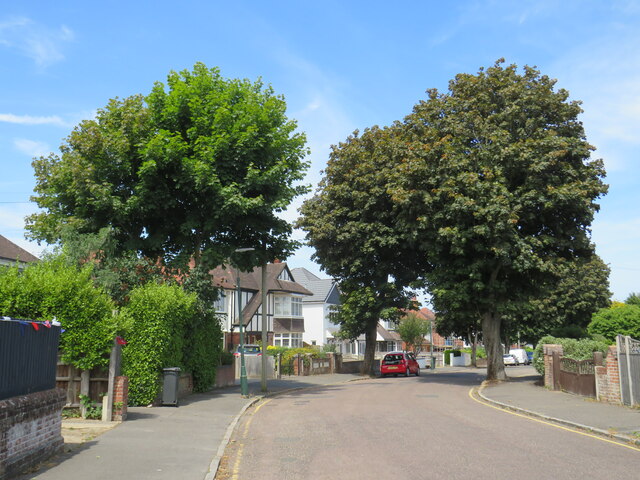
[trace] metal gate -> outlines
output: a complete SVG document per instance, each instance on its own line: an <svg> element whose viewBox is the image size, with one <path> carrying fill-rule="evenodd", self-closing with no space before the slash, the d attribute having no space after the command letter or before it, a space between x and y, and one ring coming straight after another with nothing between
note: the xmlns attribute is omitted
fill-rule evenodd
<svg viewBox="0 0 640 480"><path fill-rule="evenodd" d="M580 361L568 358L560 358L559 381L561 389L568 392L584 396L592 397L596 397L595 377L594 360L584 360Z"/></svg>
<svg viewBox="0 0 640 480"><path fill-rule="evenodd" d="M616 341L617 345L620 385L622 402L626 405L632 406L640 404L640 341L635 340L628 336L618 335Z"/></svg>

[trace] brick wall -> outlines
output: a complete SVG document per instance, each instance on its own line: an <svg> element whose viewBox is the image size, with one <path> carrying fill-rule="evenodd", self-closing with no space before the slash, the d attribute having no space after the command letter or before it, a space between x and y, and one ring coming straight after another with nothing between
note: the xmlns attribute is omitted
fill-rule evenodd
<svg viewBox="0 0 640 480"><path fill-rule="evenodd" d="M128 408L128 376L116 376L114 384L113 411L112 412L112 421L117 421L121 422L126 420Z"/></svg>
<svg viewBox="0 0 640 480"><path fill-rule="evenodd" d="M606 366L599 366L595 368L596 380L596 391L597 399L604 402L618 404L622 404L620 389L619 368L617 354L617 348L614 346L610 346L607 353Z"/></svg>
<svg viewBox="0 0 640 480"><path fill-rule="evenodd" d="M61 432L61 412L66 400L66 395L64 391L59 389L53 389L26 395L13 397L0 401L0 480L6 479L44 460L61 450L63 443Z"/></svg>

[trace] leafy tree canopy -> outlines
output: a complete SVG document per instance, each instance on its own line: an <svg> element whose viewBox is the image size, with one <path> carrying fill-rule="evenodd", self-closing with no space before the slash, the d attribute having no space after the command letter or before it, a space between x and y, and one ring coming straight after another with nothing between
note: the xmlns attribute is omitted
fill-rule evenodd
<svg viewBox="0 0 640 480"><path fill-rule="evenodd" d="M610 341L614 341L617 335L623 335L630 336L636 339L640 339L640 306L631 304L627 305L623 305L602 309L595 313L591 322L588 327L588 332L592 335L601 335Z"/></svg>
<svg viewBox="0 0 640 480"><path fill-rule="evenodd" d="M397 130L373 127L364 131L362 135L356 132L344 142L333 147L324 176L315 195L303 204L298 225L305 231L308 243L315 248L314 257L328 274L339 280L342 300L340 308L335 317L342 330L352 338L364 333L366 338L365 371L372 374L377 322L386 313L397 315L397 308L407 308L410 296L404 290L416 277L414 271L405 269L411 259L405 243L396 230L396 215L391 196L387 190L387 181L395 165L389 159L395 156Z"/></svg>
<svg viewBox="0 0 640 480"><path fill-rule="evenodd" d="M431 330L430 320L427 319L413 312L410 312L401 319L397 328L398 333L409 349L410 348L416 354L420 353L425 336L428 335Z"/></svg>
<svg viewBox="0 0 640 480"><path fill-rule="evenodd" d="M541 337L550 334L556 337L582 338L588 336L586 328L595 312L610 305L609 276L610 269L595 253L591 258L574 260L558 259L554 266L556 275L543 285L539 296L513 309L511 314L505 315L506 327L511 333L512 337L519 333L521 340L536 344Z"/></svg>
<svg viewBox="0 0 640 480"><path fill-rule="evenodd" d="M109 226L114 233L118 251L135 251L138 255L184 265L192 258L210 265L221 263L238 247L254 247L266 252L262 259L250 258L252 264L274 257L285 258L297 244L290 239L291 226L276 215L307 189L299 184L307 167L304 135L296 132L296 123L285 116L285 100L260 82L223 78L217 69L197 63L192 71L170 72L166 84L157 82L150 94L111 100L93 119L81 122L66 139L59 156L54 154L34 160L37 194L32 198L44 210L26 218L30 238L51 243L60 241L65 226L81 233L96 233Z"/></svg>
<svg viewBox="0 0 640 480"><path fill-rule="evenodd" d="M503 315L540 295L543 286L556 276L554 265L560 259L590 258L593 249L589 237L589 227L598 206L594 201L606 192L602 160L590 160L591 146L587 143L582 125L577 118L581 111L579 102L569 100L568 91L554 89L555 81L528 66L520 75L515 65L502 66L500 62L475 74L459 74L450 82L447 94L430 89L428 99L417 104L404 123L409 154L398 164L390 190L406 231L419 238L417 259L421 266L436 312L477 312L482 321L483 336L488 356L488 379L506 379L502 362L500 341Z"/></svg>
<svg viewBox="0 0 640 480"><path fill-rule="evenodd" d="M640 294L636 293L632 293L626 298L625 302L626 304L635 305L640 305Z"/></svg>

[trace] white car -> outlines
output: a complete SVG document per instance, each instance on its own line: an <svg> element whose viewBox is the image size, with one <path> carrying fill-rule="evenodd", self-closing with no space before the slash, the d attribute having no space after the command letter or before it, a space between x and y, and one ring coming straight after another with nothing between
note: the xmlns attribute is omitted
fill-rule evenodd
<svg viewBox="0 0 640 480"><path fill-rule="evenodd" d="M530 363L528 358L527 351L524 349L510 349L509 354L513 355L516 359L518 363L518 364L522 364L526 365Z"/></svg>
<svg viewBox="0 0 640 480"><path fill-rule="evenodd" d="M514 355L510 354L504 354L503 357L503 362L505 366L509 366L510 365L515 366L519 365L518 361Z"/></svg>

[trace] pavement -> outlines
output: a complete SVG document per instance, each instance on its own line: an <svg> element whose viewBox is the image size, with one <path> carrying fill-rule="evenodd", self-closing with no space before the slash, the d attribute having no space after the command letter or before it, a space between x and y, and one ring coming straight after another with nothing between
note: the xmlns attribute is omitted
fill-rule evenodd
<svg viewBox="0 0 640 480"><path fill-rule="evenodd" d="M181 400L179 407L130 407L127 420L120 424L93 422L63 421L63 429L76 435L77 443L66 443L64 452L15 480L63 480L89 478L96 480L128 479L147 480L213 480L222 456L237 422L247 408L262 398L260 381L249 379L249 397L242 397L238 386L193 395ZM640 410L622 406L599 403L594 400L562 392L551 391L540 385L540 378L532 367L521 366L508 369L512 381L495 384L484 384L474 388L483 401L498 407L516 411L550 421L609 436L623 442L640 445ZM353 374L332 374L304 377L288 377L278 380L269 380L266 395L274 395L294 390L325 386L369 378ZM434 373L422 371L424 376L455 372L484 373L485 370L461 367L438 368ZM94 428L82 432L83 428Z"/></svg>

